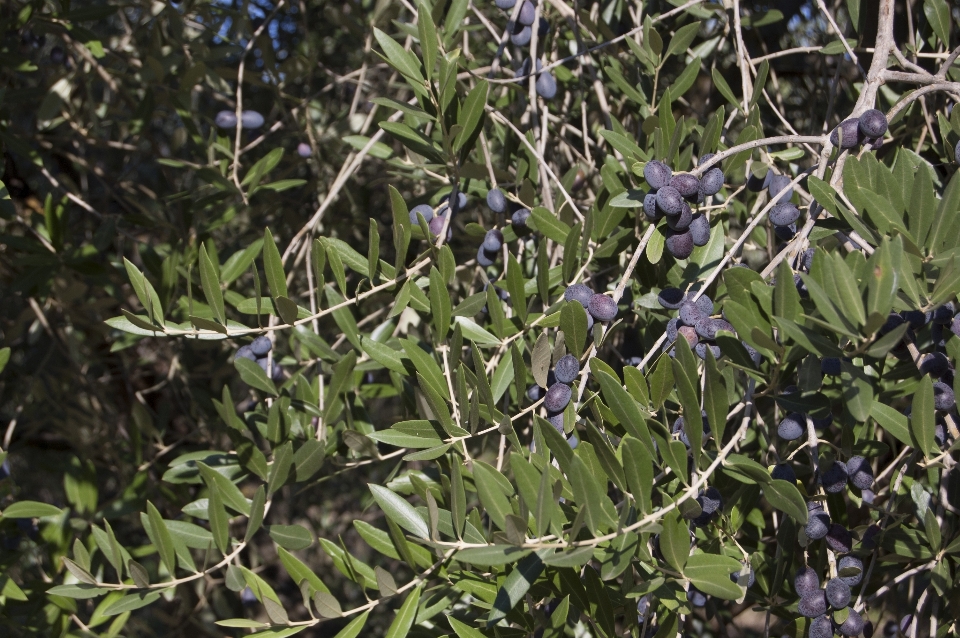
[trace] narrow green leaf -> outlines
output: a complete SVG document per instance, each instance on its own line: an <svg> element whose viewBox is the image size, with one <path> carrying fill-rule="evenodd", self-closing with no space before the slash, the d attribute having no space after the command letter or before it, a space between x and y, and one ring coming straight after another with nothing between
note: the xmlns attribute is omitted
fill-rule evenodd
<svg viewBox="0 0 960 638"><path fill-rule="evenodd" d="M288 441L275 450L273 463L270 469L268 481L268 495L275 493L286 481L289 475L293 462L292 442Z"/></svg>
<svg viewBox="0 0 960 638"><path fill-rule="evenodd" d="M500 481L496 475L503 476L489 465L476 461L473 470L474 480L480 501L491 521L501 530L505 529L506 515L513 513L507 496L501 488Z"/></svg>
<svg viewBox="0 0 960 638"><path fill-rule="evenodd" d="M450 328L451 310L451 306L450 295L448 291L443 278L439 271L435 267L431 267L429 278L430 282L429 293L431 310L436 337L438 341L444 340Z"/></svg>
<svg viewBox="0 0 960 638"><path fill-rule="evenodd" d="M769 60L764 60L758 68L749 105L749 109L753 109L756 106L760 99L769 73Z"/></svg>
<svg viewBox="0 0 960 638"><path fill-rule="evenodd" d="M464 483L462 475L462 467L458 456L454 455L450 457L451 459L451 491L450 502L452 522L457 538L462 538L463 531L466 518L466 497Z"/></svg>
<svg viewBox="0 0 960 638"><path fill-rule="evenodd" d="M40 518L50 516L60 516L64 511L50 504L27 500L13 503L4 510L2 514L3 518Z"/></svg>
<svg viewBox="0 0 960 638"><path fill-rule="evenodd" d="M221 473L216 471L201 461L196 461L196 464L205 482L209 485L215 485L219 488L225 503L240 514L246 515L250 515L250 506L240 490L233 482Z"/></svg>
<svg viewBox="0 0 960 638"><path fill-rule="evenodd" d="M712 76L713 82L717 89L728 101L734 108L738 109L742 107L742 104L737 100L736 96L728 83L723 76L719 68L715 67L712 70Z"/></svg>
<svg viewBox="0 0 960 638"><path fill-rule="evenodd" d="M366 611L348 624L345 628L340 631L334 638L356 638L364 628L365 624L370 612Z"/></svg>
<svg viewBox="0 0 960 638"><path fill-rule="evenodd" d="M860 291L853 273L842 256L836 253L832 253L833 265L829 270L835 283L839 296L840 307L844 310L845 316L855 321L857 326L861 326L865 323L866 319Z"/></svg>
<svg viewBox="0 0 960 638"><path fill-rule="evenodd" d="M665 57L685 52L696 36L701 24L698 20L679 28L672 37L666 49Z"/></svg>
<svg viewBox="0 0 960 638"><path fill-rule="evenodd" d="M96 578L86 569L82 567L72 560L66 557L60 557L64 565L70 573L83 583L94 586L99 584Z"/></svg>
<svg viewBox="0 0 960 638"><path fill-rule="evenodd" d="M520 264L517 260L513 253L508 251L507 264L507 273L506 280L512 306L521 323L525 324L527 317L527 305L525 283Z"/></svg>
<svg viewBox="0 0 960 638"><path fill-rule="evenodd" d="M935 417L934 394L932 381L928 375L924 375L917 390L913 395L912 410L910 420L910 428L917 448L929 458L937 454L938 449L934 439L935 425Z"/></svg>
<svg viewBox="0 0 960 638"><path fill-rule="evenodd" d="M159 298L154 288L144 274L139 271L128 259L124 258L124 265L130 281L136 295L151 321L162 327L164 326L163 313Z"/></svg>
<svg viewBox="0 0 960 638"><path fill-rule="evenodd" d="M777 279L774 294L774 310L776 315L791 321L796 321L801 310L799 293L794 283L793 272L789 265L787 260L783 260L777 270Z"/></svg>
<svg viewBox="0 0 960 638"><path fill-rule="evenodd" d="M116 538L113 534L108 522L103 521L108 531L104 531L95 525L91 525L91 531L94 537L96 543L100 550L117 572L118 579L122 581L123 575L123 556Z"/></svg>
<svg viewBox="0 0 960 638"><path fill-rule="evenodd" d="M224 506L222 496L218 487L215 483L208 484L208 518L214 539L214 543L223 554L227 554L230 546L229 527L229 517Z"/></svg>
<svg viewBox="0 0 960 638"><path fill-rule="evenodd" d="M318 593L329 593L328 589L316 574L301 561L288 551L282 547L278 547L278 554L284 567L294 581L302 584L305 580L309 587L312 595Z"/></svg>
<svg viewBox="0 0 960 638"><path fill-rule="evenodd" d="M384 52L386 60L403 75L423 85L424 79L420 69L420 64L415 55L405 49L391 37L379 29L374 27L374 35L381 48Z"/></svg>
<svg viewBox="0 0 960 638"><path fill-rule="evenodd" d="M228 258L221 268L220 273L220 278L223 283L229 284L237 279L249 268L261 251L263 244L263 239L257 239L245 248L234 253Z"/></svg>
<svg viewBox="0 0 960 638"><path fill-rule="evenodd" d="M352 350L333 366L333 374L326 392L324 413L322 417L324 421L328 421L333 415L333 411L338 397L352 388L353 374L355 370L357 356L355 351Z"/></svg>
<svg viewBox="0 0 960 638"><path fill-rule="evenodd" d="M377 270L379 265L380 237L376 219L370 218L369 237L369 244L367 264L367 274L371 281L376 281Z"/></svg>
<svg viewBox="0 0 960 638"><path fill-rule="evenodd" d="M381 121L378 125L384 131L400 142L411 151L424 157L432 163L443 163L444 159L443 152L433 139L403 123L397 122Z"/></svg>
<svg viewBox="0 0 960 638"><path fill-rule="evenodd" d="M464 101L458 117L458 125L462 127L453 142L453 152L459 152L469 140L473 137L480 126L484 115L488 92L488 84L486 80L479 80Z"/></svg>
<svg viewBox="0 0 960 638"><path fill-rule="evenodd" d="M94 585L86 583L81 584L61 585L53 587L45 592L48 594L66 597L80 600L94 598L116 590L112 588L98 587Z"/></svg>
<svg viewBox="0 0 960 638"><path fill-rule="evenodd" d="M858 367L847 361L842 361L842 369L841 380L843 388L842 393L847 408L855 419L860 422L866 421L870 414L874 397L874 386L873 381L865 372L863 368Z"/></svg>
<svg viewBox="0 0 960 638"><path fill-rule="evenodd" d="M388 629L384 638L404 638L408 635L416 617L422 585L418 585L408 595Z"/></svg>
<svg viewBox="0 0 960 638"><path fill-rule="evenodd" d="M652 511L652 492L654 475L653 470L653 458L651 452L641 441L629 435L622 440L621 445L624 469L628 486L639 511L645 513Z"/></svg>
<svg viewBox="0 0 960 638"><path fill-rule="evenodd" d="M528 223L532 220L532 224L533 228L548 238L560 244L563 244L571 230L569 226L552 213L545 208L541 207L534 207L531 211L531 217Z"/></svg>
<svg viewBox="0 0 960 638"><path fill-rule="evenodd" d="M151 604L160 598L161 592L153 591L126 595L111 604L100 612L104 616L108 617L136 610Z"/></svg>
<svg viewBox="0 0 960 638"><path fill-rule="evenodd" d="M269 627L269 624L257 621L245 619L227 619L214 622L219 626L235 628L262 628Z"/></svg>
<svg viewBox="0 0 960 638"><path fill-rule="evenodd" d="M250 386L278 397L279 393L273 381L267 377L263 369L255 362L243 357L238 357L234 359L234 364L240 374L241 379Z"/></svg>
<svg viewBox="0 0 960 638"><path fill-rule="evenodd" d="M587 464L582 455L588 444L581 441L572 464L572 471L570 479L576 501L584 515L584 522L594 535L601 535L616 525L616 511L607 494L607 485L606 478L599 469Z"/></svg>
<svg viewBox="0 0 960 638"><path fill-rule="evenodd" d="M215 318L219 321L221 325L226 325L226 321L223 296L217 274L213 264L206 250L205 246L201 244L199 255L199 263L201 284L208 303L214 314Z"/></svg>
<svg viewBox="0 0 960 638"><path fill-rule="evenodd" d="M301 525L271 525L268 529L269 534L276 544L285 549L293 551L305 549L313 543L313 537L312 533Z"/></svg>
<svg viewBox="0 0 960 638"><path fill-rule="evenodd" d="M566 345L570 352L578 359L582 356L587 335L587 323L586 312L581 304L576 301L564 302L560 318L560 328L563 332Z"/></svg>
<svg viewBox="0 0 960 638"><path fill-rule="evenodd" d="M148 588L150 584L149 573L145 567L132 559L127 562L127 568L135 584L140 588Z"/></svg>
<svg viewBox="0 0 960 638"><path fill-rule="evenodd" d="M742 567L739 561L731 557L712 554L696 554L689 557L683 572L693 585L703 592L724 600L736 600L742 597L743 593L739 585L730 579L730 574L737 573Z"/></svg>
<svg viewBox="0 0 960 638"><path fill-rule="evenodd" d="M914 446L915 442L911 436L911 431L907 416L875 399L871 409L871 415L884 430L905 445Z"/></svg>
<svg viewBox="0 0 960 638"><path fill-rule="evenodd" d="M451 627L459 638L486 638L479 630L463 623L451 615L446 618Z"/></svg>
<svg viewBox="0 0 960 638"><path fill-rule="evenodd" d="M535 380L540 387L544 388L548 387L547 383L548 375L551 364L551 349L546 331L539 335L531 355L531 372Z"/></svg>
<svg viewBox="0 0 960 638"><path fill-rule="evenodd" d="M682 572L686 563L690 549L691 542L687 523L679 517L679 513L675 509L665 515L662 523L663 529L659 537L660 551L666 561L674 570Z"/></svg>
<svg viewBox="0 0 960 638"><path fill-rule="evenodd" d="M811 276L804 274L800 274L814 303L826 322L837 332L853 339L857 338L855 328L845 318L823 288Z"/></svg>
<svg viewBox="0 0 960 638"><path fill-rule="evenodd" d="M544 565L541 557L554 553L553 550L540 550L535 554L529 555L520 561L507 577L498 591L497 595L487 619L487 625L492 626L501 620L519 603L542 572Z"/></svg>
<svg viewBox="0 0 960 638"><path fill-rule="evenodd" d="M335 290L329 286L324 289L324 291L329 307L341 306L332 312L333 317L338 326L351 344L358 350L362 348L357 323L353 315L350 305L344 303L344 298Z"/></svg>
<svg viewBox="0 0 960 638"><path fill-rule="evenodd" d="M156 507L148 499L147 504L147 512L149 521L157 544L157 548L161 560L171 575L175 574L176 566L176 553L174 547L174 542L169 531L164 522L162 517Z"/></svg>
<svg viewBox="0 0 960 638"><path fill-rule="evenodd" d="M651 455L653 454L653 445L647 425L637 401L620 384L620 380L612 376L604 370L595 370L594 376L600 384L600 388L604 399L625 430L646 446Z"/></svg>
<svg viewBox="0 0 960 638"><path fill-rule="evenodd" d="M699 466L699 460L702 449L703 431L703 424L696 389L698 378L696 362L687 340L678 337L675 348L676 356L672 363L677 392L683 409L684 427L688 437L695 467Z"/></svg>
<svg viewBox="0 0 960 638"><path fill-rule="evenodd" d="M386 515L402 528L425 540L429 540L429 529L426 522L413 506L400 496L385 487L373 484L367 484L374 498Z"/></svg>
<svg viewBox="0 0 960 638"><path fill-rule="evenodd" d="M705 378L703 394L703 407L707 414L707 418L710 424L713 437L720 449L726 424L727 410L729 406L727 390L722 376L718 369L716 361L711 350L708 350L707 358L704 364Z"/></svg>
<svg viewBox="0 0 960 638"><path fill-rule="evenodd" d="M313 438L309 438L298 448L293 458L294 465L296 469L296 482L302 482L308 480L318 472L322 467L325 455L325 448L323 443Z"/></svg>
<svg viewBox="0 0 960 638"><path fill-rule="evenodd" d="M273 297L289 297L286 284L286 278L283 269L282 259L269 227L264 230L263 258L265 274L267 279L268 286Z"/></svg>
<svg viewBox="0 0 960 638"><path fill-rule="evenodd" d="M664 354L657 361L648 377L650 390L651 402L655 408L661 408L667 398L673 390L674 382L671 359L668 355ZM652 449L652 442L649 447Z"/></svg>
<svg viewBox="0 0 960 638"><path fill-rule="evenodd" d="M300 316L300 307L292 300L283 296L276 296L273 301L278 314L283 322L288 325L292 325Z"/></svg>
<svg viewBox="0 0 960 638"><path fill-rule="evenodd" d="M244 541L248 542L260 528L263 521L265 510L265 502L266 496L263 484L260 484L255 493L250 508L250 513L245 534Z"/></svg>
<svg viewBox="0 0 960 638"><path fill-rule="evenodd" d="M928 22L942 43L949 48L950 46L950 35L952 24L950 17L950 8L946 0L924 0L923 12Z"/></svg>
<svg viewBox="0 0 960 638"><path fill-rule="evenodd" d="M550 525L554 518L558 509L558 504L553 493L553 487L554 483L551 479L551 473L547 467L540 475L540 482L538 487L535 505L534 517L537 524L537 536L543 536L548 532Z"/></svg>
<svg viewBox="0 0 960 638"><path fill-rule="evenodd" d="M785 480L775 479L763 486L765 498L775 507L793 517L799 524L806 525L808 513L806 503L795 485Z"/></svg>

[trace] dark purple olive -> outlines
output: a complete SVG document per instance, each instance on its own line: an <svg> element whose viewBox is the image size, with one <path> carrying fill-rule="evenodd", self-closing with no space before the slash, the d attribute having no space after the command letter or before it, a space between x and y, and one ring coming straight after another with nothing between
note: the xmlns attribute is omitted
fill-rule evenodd
<svg viewBox="0 0 960 638"><path fill-rule="evenodd" d="M668 228L665 244L667 250L675 259L686 259L692 254L694 246L692 234L688 231L675 231Z"/></svg>
<svg viewBox="0 0 960 638"><path fill-rule="evenodd" d="M601 294L596 294L592 296L588 306L589 313L598 321L605 322L610 321L616 317L617 311L617 304L611 297Z"/></svg>
<svg viewBox="0 0 960 638"><path fill-rule="evenodd" d="M700 186L700 181L693 175L689 173L677 173L672 175L671 180L669 185L675 188L684 198L688 198L696 196Z"/></svg>
<svg viewBox="0 0 960 638"><path fill-rule="evenodd" d="M595 293L590 287L584 284L574 284L566 288L564 295L564 299L567 301L577 301L586 309L588 308L591 300Z"/></svg>
<svg viewBox="0 0 960 638"><path fill-rule="evenodd" d="M525 0L521 6L517 19L518 23L525 26L531 26L534 22L536 15L536 8L534 4L528 0Z"/></svg>
<svg viewBox="0 0 960 638"><path fill-rule="evenodd" d="M851 149L857 147L863 142L864 136L859 127L859 120L855 119L849 119L844 121L831 133L830 140L833 145L841 149Z"/></svg>
<svg viewBox="0 0 960 638"><path fill-rule="evenodd" d="M237 122L237 118L235 112L226 110L224 110L217 113L215 117L215 124L218 128L225 129L235 128Z"/></svg>
<svg viewBox="0 0 960 638"><path fill-rule="evenodd" d="M550 386L544 398L544 405L547 410L551 412L562 412L570 401L572 396L572 390L570 386L564 383L558 382Z"/></svg>
<svg viewBox="0 0 960 638"><path fill-rule="evenodd" d="M643 173L645 179L650 187L655 191L669 185L672 177L672 170L665 164L657 160L652 160L644 165Z"/></svg>
<svg viewBox="0 0 960 638"><path fill-rule="evenodd" d="M486 202L489 209L495 213L504 213L507 207L507 201L503 192L499 188L494 188L489 190L486 197Z"/></svg>
<svg viewBox="0 0 960 638"><path fill-rule="evenodd" d="M880 111L876 109L869 109L860 115L858 122L860 132L866 137L871 138L879 138L885 134L888 128L888 123L884 114Z"/></svg>
<svg viewBox="0 0 960 638"><path fill-rule="evenodd" d="M261 128L265 122L264 116L257 111L250 110L246 111L241 111L241 128L253 130Z"/></svg>

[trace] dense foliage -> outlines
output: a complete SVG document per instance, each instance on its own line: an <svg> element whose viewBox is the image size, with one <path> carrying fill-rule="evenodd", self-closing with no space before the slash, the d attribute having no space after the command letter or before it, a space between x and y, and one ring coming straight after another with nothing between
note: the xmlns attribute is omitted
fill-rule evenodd
<svg viewBox="0 0 960 638"><path fill-rule="evenodd" d="M957 474L960 313L960 72L956 9L946 0L564 2L560 0L277 1L11 0L0 3L0 415L0 628L5 636L455 636L462 638L542 636L944 636L960 636L960 478Z"/></svg>

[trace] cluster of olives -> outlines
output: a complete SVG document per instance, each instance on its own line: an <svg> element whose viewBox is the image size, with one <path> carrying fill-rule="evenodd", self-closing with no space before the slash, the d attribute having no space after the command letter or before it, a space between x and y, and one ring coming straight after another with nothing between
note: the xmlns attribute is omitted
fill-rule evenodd
<svg viewBox="0 0 960 638"><path fill-rule="evenodd" d="M448 217L452 220L456 213L467 206L467 198L464 193L458 191L456 199L453 206L450 205L450 198L448 194L442 198L436 211L428 204L422 204L415 206L409 210L409 219L412 225L419 225L418 216L422 216L427 225L430 232L433 236L439 236ZM452 227L448 224L446 242L452 238Z"/></svg>
<svg viewBox="0 0 960 638"><path fill-rule="evenodd" d="M844 121L831 133L830 139L832 144L840 149L853 149L865 143L869 144L874 148L879 147L882 142L882 137L888 129L888 123L884 114L876 109L869 109L858 118L851 118Z"/></svg>
<svg viewBox="0 0 960 638"><path fill-rule="evenodd" d="M508 25L510 32L510 39L512 43L518 46L526 46L532 40L532 26L536 18L536 5L528 0L525 0L521 6L515 22L511 21ZM517 0L495 0L495 5L499 8L506 11L514 8L516 4ZM545 35L548 27L545 20L541 18L538 28L538 35Z"/></svg>
<svg viewBox="0 0 960 638"><path fill-rule="evenodd" d="M957 418L955 393L953 388L955 369L945 353L946 344L945 333L948 331L960 337L960 316L953 301L939 307L925 312L913 310L891 313L879 331L880 335L886 334L904 324L908 326L901 341L891 350L892 354L905 361L913 361L910 351L907 344L929 345L916 362L921 374L930 375L933 380L934 404L937 414L934 436L936 444L943 449L949 442L950 433L945 424L945 414L952 414Z"/></svg>
<svg viewBox="0 0 960 638"><path fill-rule="evenodd" d="M712 167L700 179L689 173L674 174L669 166L657 159L644 164L643 175L651 190L644 198L643 211L648 220L655 223L665 216L667 221L666 250L677 259L687 259L695 246L704 246L709 242L711 229L706 215L700 212L694 213L689 204L702 204L706 197L714 195L722 188L725 179L720 167ZM712 159L713 153L701 157L700 164Z"/></svg>
<svg viewBox="0 0 960 638"><path fill-rule="evenodd" d="M587 310L588 330L592 329L594 321L607 322L612 321L617 315L617 303L610 297L600 293L596 293L588 286L584 284L574 284L565 289L564 296L565 301L577 301Z"/></svg>
<svg viewBox="0 0 960 638"><path fill-rule="evenodd" d="M839 575L835 578L828 579L823 589L816 571L809 567L803 567L795 574L794 587L800 598L798 610L801 616L812 619L808 631L809 638L832 638L836 633L846 637L856 636L864 631L865 625L863 617L850 604L853 598L851 588L861 582L863 575L863 562L855 556L847 555L840 558L837 565ZM845 611L845 618L838 623L832 613L828 613L831 609L835 612Z"/></svg>
<svg viewBox="0 0 960 638"><path fill-rule="evenodd" d="M566 354L557 361L548 378L549 388L543 393L544 405L548 414L548 419L558 432L563 433L563 411L569 403L572 397L572 384L580 371L579 361L572 354ZM542 389L537 386L534 393L539 395Z"/></svg>
<svg viewBox="0 0 960 638"><path fill-rule="evenodd" d="M532 39L532 27L536 19L536 4L530 0L523 0L515 21L509 21L507 26L511 43L519 47L525 47L529 45ZM542 65L540 60L536 60L536 66L537 74L535 84L535 88L538 95L547 100L553 99L557 92L557 85L555 76L549 71L541 72ZM505 10L509 10L515 7L517 0L495 0L496 7ZM543 37L547 34L549 26L547 21L542 16L538 23L538 37ZM530 56L520 56L525 59L518 75L527 76L530 72Z"/></svg>
<svg viewBox="0 0 960 638"><path fill-rule="evenodd" d="M543 65L539 58L536 62L536 70L535 89L538 95L547 100L554 98L557 92L557 86L556 79L552 72L548 71L542 71ZM530 59L528 58L523 61L519 75L526 76L530 74ZM525 4L530 5L529 1L525 0Z"/></svg>
<svg viewBox="0 0 960 638"><path fill-rule="evenodd" d="M241 111L240 124L241 128L253 130L261 128L265 122L264 116L259 112L252 110ZM238 122L235 111L223 110L217 113L215 117L215 124L218 128L225 129L231 129L236 127Z"/></svg>
<svg viewBox="0 0 960 638"><path fill-rule="evenodd" d="M801 616L811 619L808 638L830 638L836 633L849 637L859 635L864 629L864 620L858 612L848 606L851 601L851 588L862 580L863 561L851 553L854 548L854 536L845 526L832 520L821 500L807 501L808 519L800 536L802 542L814 542L822 539L828 548L840 556L837 566L839 576L828 581L823 589L817 574L810 566L801 568L794 579L795 589L800 598L798 609ZM874 473L867 459L858 454L845 460L825 458L820 464L817 481L827 494L842 494L848 486L858 489L864 501L873 502ZM817 420L810 415L794 412L786 415L777 426L778 436L785 441L793 441L801 438L807 430L808 421L821 430L832 424L832 415ZM771 469L771 478L794 483L797 479L793 467L787 462L780 462ZM841 374L842 362L836 358L824 358L819 361L822 374L834 376ZM863 538L861 544L866 547L880 530L874 526ZM787 386L782 393L788 395L800 392L796 386ZM840 614L830 615L831 609Z"/></svg>
<svg viewBox="0 0 960 638"><path fill-rule="evenodd" d="M666 341L662 349L674 356L674 349L677 338L682 336L701 359L706 359L708 350L712 352L715 358L720 359L721 351L715 340L718 332L722 330L736 334L735 328L725 319L712 317L714 310L714 304L708 296L704 295L693 301L693 295L676 288L664 288L658 295L658 302L663 308L678 311L677 315L668 322L666 330ZM743 345L757 364L759 363L759 353L743 341Z"/></svg>
<svg viewBox="0 0 960 638"><path fill-rule="evenodd" d="M546 391L536 384L528 388L527 395L530 400L536 401L542 398L550 422L559 432L563 433L563 411L571 400L573 391L571 385L580 373L580 363L572 354L566 354L558 360L548 375ZM617 313L617 304L611 297L594 292L590 287L584 284L573 284L565 290L564 299L569 302L578 302L587 310L588 330L597 322L608 322L613 320Z"/></svg>
<svg viewBox="0 0 960 638"><path fill-rule="evenodd" d="M283 371L277 362L273 361L271 369L270 364L270 360L268 355L272 348L272 343L268 337L261 335L248 345L240 347L235 354L235 358L245 358L256 362L273 381L280 381L283 377Z"/></svg>
<svg viewBox="0 0 960 638"><path fill-rule="evenodd" d="M522 230L527 228L527 221L531 214L528 208L513 203L507 200L506 195L498 188L493 188L488 191L486 198L486 203L489 209L497 215L504 214L512 208L511 221L515 228L518 235Z"/></svg>

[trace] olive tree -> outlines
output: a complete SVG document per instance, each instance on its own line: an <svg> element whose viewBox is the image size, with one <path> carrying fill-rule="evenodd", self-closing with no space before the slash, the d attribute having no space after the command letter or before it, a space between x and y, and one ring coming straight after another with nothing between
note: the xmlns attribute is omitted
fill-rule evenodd
<svg viewBox="0 0 960 638"><path fill-rule="evenodd" d="M960 131L957 11L945 0L752 3L745 0L581 4L554 0L371 2L336 7L313 2L52 3L39 0L2 9L10 88L0 106L0 140L6 153L3 269L9 347L2 351L7 495L0 513L4 539L3 611L13 634L113 636L130 633L281 636L667 636L958 636L960 547L956 362L960 356ZM17 462L46 430L76 452L45 486ZM81 430L63 416L44 424L40 410L77 412Z"/></svg>

